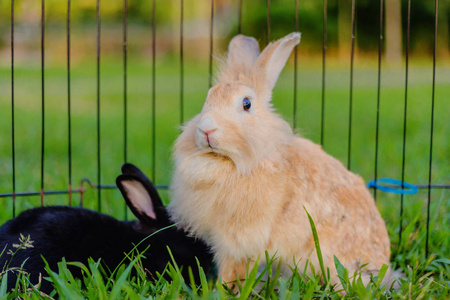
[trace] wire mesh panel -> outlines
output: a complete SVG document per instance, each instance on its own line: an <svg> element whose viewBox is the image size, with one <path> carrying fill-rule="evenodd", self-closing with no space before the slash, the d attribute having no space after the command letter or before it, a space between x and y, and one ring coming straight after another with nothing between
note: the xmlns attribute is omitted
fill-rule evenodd
<svg viewBox="0 0 450 300"><path fill-rule="evenodd" d="M27 61L23 54L23 29L23 11L17 21L14 0L10 7L10 54L5 61L10 60L10 98L0 100L10 105L10 110L2 110L2 119L10 119L10 124L3 126L2 134L9 134L9 150L2 152L8 170L0 195L8 210L4 216L15 216L17 212L32 206L51 204L87 205L100 211L110 211L114 201L120 203L120 196L115 190L114 180L123 162L137 163L162 190L167 189L171 175L170 150L181 125L199 111L208 89L214 84L215 57L221 57L230 38L238 33L252 35L255 29L262 46L283 34L307 28L307 8L298 0L290 4L291 20L282 23L278 11L281 4L267 0L260 3L242 0L221 2L212 0L195 10L193 4L180 0L166 2L154 0L146 6L145 16L136 17L136 5L125 0L115 12L110 11L114 5L96 0L80 18L81 6L67 0L63 16L53 10L42 0L36 11L27 12L39 18L39 57L31 56L33 70L39 73L39 86L33 86L30 99L16 103L27 87ZM420 82L421 69L415 69L411 80L410 43L415 34L412 30L411 1L407 2L404 75L399 77L398 68L383 68L384 2L379 1L378 22L373 22L375 44L369 52L358 51L358 4L351 0L350 17L349 52L347 58L338 62L333 51L335 15L329 15L336 9L324 0L316 9L321 16L321 40L304 30L301 44L297 47L274 92L274 105L296 130L301 127L302 134L312 139L366 180L387 176L401 179L399 189L404 190L406 181L412 180L425 193L419 192L420 200L426 199L426 256L428 254L432 196L445 197L448 186L448 161L445 157L445 141L439 140L438 151L434 145L436 117L441 125L446 123L443 114L435 114L436 81L448 84L437 69L438 5L436 0L433 22L434 32L432 63L426 70L433 75L429 95L420 96L421 104L430 103L427 114L414 107L419 102L411 94L410 81ZM376 201L393 202L399 209L398 244L404 231L404 208L410 196L387 196L373 189ZM409 160L417 160L418 147L427 148L426 171L421 170L423 163L415 165ZM60 36L64 36L64 57L55 60L53 46ZM393 84L404 77L402 108L398 102L398 91L392 92ZM34 123L29 144L24 143L24 123L27 118ZM424 123L429 130L422 139L408 140ZM256 6L263 13L249 24L246 20ZM40 152L38 162L26 156L39 146ZM386 105L403 112L399 115L388 115ZM126 206L120 205L119 217L128 218ZM57 105L60 92L64 88L64 107ZM364 55L376 62L366 70ZM23 110L27 100L33 102L31 111ZM64 141L53 138L61 128ZM321 41L316 46L307 44L313 39ZM426 140L426 145L414 145L417 140ZM22 43L17 47L16 38L19 33ZM195 21L200 11L204 21ZM16 54L19 50L21 54L19 68ZM57 68L65 63L64 73ZM66 82L58 82L63 73ZM31 196L40 196L37 204ZM441 140L445 129L438 131ZM18 165L23 170L18 177ZM60 195L60 201L50 195ZM139 42L142 52L136 51ZM436 150L439 158L432 158ZM35 97L39 94L39 107ZM40 122L34 122L39 114Z"/></svg>

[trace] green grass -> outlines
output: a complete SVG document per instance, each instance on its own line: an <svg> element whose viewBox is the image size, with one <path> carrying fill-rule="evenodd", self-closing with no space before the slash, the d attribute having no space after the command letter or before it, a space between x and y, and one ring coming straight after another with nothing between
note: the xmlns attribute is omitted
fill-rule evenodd
<svg viewBox="0 0 450 300"><path fill-rule="evenodd" d="M434 189L431 194L430 243L430 258L424 258L426 218L427 190L420 190L418 194L404 196L404 206L402 240L399 240L400 196L377 192L377 204L386 223L392 243L392 260L395 267L402 269L407 276L400 291L385 292L375 283L366 288L349 279L347 297L374 298L438 298L448 296L449 268L449 198L447 189ZM18 64L15 70L16 191L40 191L41 111L40 68L36 66ZM87 177L96 182L97 151L96 140L96 68L94 60L75 63L72 69L72 122L73 186L77 188L82 177ZM66 70L62 64L47 66L45 74L45 151L44 186L46 190L67 190L68 177L67 140L67 101ZM431 104L431 63L411 64L409 75L405 178L408 182L426 184L428 180ZM123 79L121 58L104 56L101 67L101 183L113 184L124 160L123 145ZM354 78L351 170L361 175L367 181L374 177L375 139L377 88L377 65L361 61L356 63ZM137 165L149 176L152 172L152 147L151 58L130 58L128 72L128 161ZM382 66L378 176L401 178L405 68ZM180 115L179 104L179 67L177 59L166 58L157 60L156 73L156 176L152 179L158 184L169 184L171 175L171 146L179 132ZM349 68L331 64L326 75L324 149L347 165L348 139ZM300 57L299 63L296 131L316 142L320 142L321 102L321 62ZM116 290L123 299L128 292L129 298L149 297L154 294L167 298L185 297L192 298L218 298L222 296L233 298L232 294L221 286L207 280L198 288L190 288L190 283L183 283L175 268L169 268L173 281L160 278L158 282L148 281L141 272L133 278L128 277ZM432 179L434 184L448 184L450 178L449 131L448 113L450 109L450 67L438 65L436 87ZM256 293L257 277L242 288L254 298L295 297L335 298L343 296L330 285L322 285L318 275L308 279L300 274L281 279L275 277L263 285L263 292ZM12 192L11 121L10 69L7 65L0 67L0 193ZM208 89L208 62L187 60L185 64L183 120L187 120L200 111ZM291 124L293 119L293 68L286 67L274 91L274 106ZM69 284L62 293L77 293L78 297L102 298L105 294L110 296L119 279L105 280L104 285L94 284L91 290L79 290L80 283L69 278L63 265L60 272L52 280ZM117 190L102 190L102 211L119 218L124 219L124 202ZM0 198L0 222L12 218L12 198ZM39 196L17 198L17 212L40 205ZM88 188L84 197L84 206L97 209L96 191ZM67 195L45 196L45 204L68 204ZM96 266L93 261L86 269L87 282L98 280ZM38 297L37 292L31 291L20 295L25 298ZM165 203L169 201L166 191L161 190ZM74 195L74 204L79 204L79 195Z"/></svg>
<svg viewBox="0 0 450 300"><path fill-rule="evenodd" d="M58 272L52 272L47 265L48 277L42 279L53 282L55 289L48 295L39 292L39 285L31 286L25 273L18 277L17 288L9 294L6 290L7 271L4 267L0 277L0 296L4 299L48 299L56 296L67 299L199 299L337 299L345 298L350 299L448 299L450 292L448 279L450 264L448 258L438 258L433 254L427 260L422 256L414 263L403 269L404 277L398 280L400 287L395 289L381 283L389 266L383 266L378 274L374 274L369 284L364 285L358 272L350 275L335 256L335 262L340 284L331 284L328 271L324 270L317 233L312 219L308 214L319 260L321 271L316 270L308 263L303 270L293 269L290 277L280 277L280 265L275 257L269 257L266 252L265 263L266 267L262 270L258 269L258 259L253 269L247 271L246 281L237 284L237 291L221 284L216 280L207 278L202 268L199 268L201 281L196 285L192 278L188 283L184 280L175 261L169 262L162 274L156 274L154 279L150 279L141 265L141 260L145 253L128 254L129 261L116 269L111 276L106 274L100 263L90 260L87 266L77 262L67 262L63 260L58 266ZM66 264L72 264L82 269L83 278L74 278L68 269ZM425 230L420 230L419 235L423 235ZM265 261L260 256L259 261ZM408 252L412 249L403 249Z"/></svg>

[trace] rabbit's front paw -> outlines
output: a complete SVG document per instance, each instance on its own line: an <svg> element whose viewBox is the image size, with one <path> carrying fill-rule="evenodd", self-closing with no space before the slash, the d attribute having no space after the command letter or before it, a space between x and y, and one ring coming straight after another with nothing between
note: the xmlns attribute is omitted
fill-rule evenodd
<svg viewBox="0 0 450 300"><path fill-rule="evenodd" d="M238 290L238 286L243 284L244 280L246 276L247 265L248 265L247 261L238 261L231 259L226 259L220 262L219 271L219 277L222 281L225 284L231 289L233 289L236 293ZM238 279L241 282L238 285Z"/></svg>

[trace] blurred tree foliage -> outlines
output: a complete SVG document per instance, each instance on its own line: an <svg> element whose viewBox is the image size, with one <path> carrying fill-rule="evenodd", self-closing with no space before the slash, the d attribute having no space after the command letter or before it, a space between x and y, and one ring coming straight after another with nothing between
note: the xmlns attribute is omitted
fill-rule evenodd
<svg viewBox="0 0 450 300"><path fill-rule="evenodd" d="M423 0L421 1L413 1L411 7L411 49L425 53L430 53L433 47L434 29L434 18L435 2L431 0ZM356 0L356 42L359 49L364 50L377 49L379 33L380 1L368 0ZM299 29L304 37L313 42L313 47L316 49L322 45L323 23L324 12L323 7L323 1L307 0L299 0ZM260 41L265 41L267 13L265 1L243 1L243 21L242 29L243 33L258 37ZM271 21L271 39L278 38L284 35L295 27L295 0L272 0L270 17ZM351 28L339 28L338 18L339 4L351 9L351 0L328 0L327 15L327 47L332 48L338 46L338 31L345 31L349 33L347 38L349 45L351 40ZM449 44L448 40L450 11L448 5L448 0L439 0L439 31L440 47L448 50ZM401 0L401 4L403 35L403 43L406 44L407 12L407 6L408 0ZM235 27L229 35L233 35L237 31ZM346 25L351 26L351 20L347 20ZM351 18L351 13L348 13L346 17ZM385 31L390 29L384 27Z"/></svg>
<svg viewBox="0 0 450 300"><path fill-rule="evenodd" d="M308 40L308 44L315 48L322 46L323 26L323 1L305 0L299 2L299 31L302 32L302 38ZM254 36L263 43L267 43L266 38L266 33L267 11L265 1L244 1L242 15L242 33L248 35ZM295 1L291 0L272 0L270 8L270 40L276 39L295 29ZM337 41L337 25L336 12L337 8L336 1L331 1L328 5L327 14L328 12L327 21L328 42L330 46L335 45ZM237 30L237 23L231 33L232 36Z"/></svg>
<svg viewBox="0 0 450 300"><path fill-rule="evenodd" d="M96 15L97 0L71 0L71 19L75 22L96 22L92 17ZM146 0L128 0L128 16L133 21L145 21L150 22L152 17L152 1ZM15 0L15 14L19 19L30 20L40 20L40 13L41 1L35 0ZM123 17L124 0L100 0L101 13L102 19L110 21L121 22ZM67 11L67 1L61 0L45 0L45 11L46 21L62 21L66 19ZM156 0L156 8L157 22L165 22L172 19L173 14L170 8L174 4L169 1L165 1ZM4 0L0 2L0 11L1 23L9 22L10 18L11 1Z"/></svg>
<svg viewBox="0 0 450 300"><path fill-rule="evenodd" d="M431 0L424 0L420 1L411 1L411 49L422 52L431 52L433 47L434 31L434 23L435 1ZM359 49L373 49L378 45L379 23L379 12L380 2L371 0L357 0L357 38ZM448 5L448 0L439 0L439 19L438 31L441 48L449 48L448 39L449 25L448 20L450 16L450 12ZM401 7L403 35L403 44L406 45L407 12L408 0L401 0ZM385 27L385 31L390 29Z"/></svg>

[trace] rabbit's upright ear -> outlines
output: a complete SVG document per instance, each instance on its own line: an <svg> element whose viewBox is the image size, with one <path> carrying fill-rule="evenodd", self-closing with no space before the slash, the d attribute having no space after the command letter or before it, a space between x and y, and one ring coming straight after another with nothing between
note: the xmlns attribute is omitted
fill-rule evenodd
<svg viewBox="0 0 450 300"><path fill-rule="evenodd" d="M256 60L260 53L259 45L255 38L242 35L236 35L230 42L228 50L228 64L236 67L241 66L245 67L250 68Z"/></svg>
<svg viewBox="0 0 450 300"><path fill-rule="evenodd" d="M257 78L258 85L264 86L264 89L272 90L294 47L299 44L301 35L297 32L294 32L276 41L269 44L258 57L254 65L254 73Z"/></svg>
<svg viewBox="0 0 450 300"><path fill-rule="evenodd" d="M226 65L220 77L220 81L232 81L239 80L240 75L248 73L256 60L259 54L260 54L259 45L255 38L242 35L237 35L231 40L229 44Z"/></svg>
<svg viewBox="0 0 450 300"><path fill-rule="evenodd" d="M134 165L130 163L124 163L121 168L122 174L131 175L135 176L135 177L139 178L140 183L147 191L152 200L153 205L156 207L164 207L160 198L157 192L156 188L149 178L137 167Z"/></svg>
<svg viewBox="0 0 450 300"><path fill-rule="evenodd" d="M157 223L163 223L168 221L168 216L154 185L147 179L148 182L137 176L132 174L120 174L116 180L116 184L123 196L128 206L136 217L143 223L149 225L154 225Z"/></svg>
<svg viewBox="0 0 450 300"><path fill-rule="evenodd" d="M142 181L150 183L150 185L152 185L151 181L148 178L139 168L134 165L130 163L124 163L121 168L122 174L125 174L134 175L142 179Z"/></svg>

